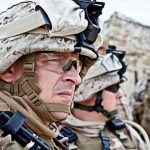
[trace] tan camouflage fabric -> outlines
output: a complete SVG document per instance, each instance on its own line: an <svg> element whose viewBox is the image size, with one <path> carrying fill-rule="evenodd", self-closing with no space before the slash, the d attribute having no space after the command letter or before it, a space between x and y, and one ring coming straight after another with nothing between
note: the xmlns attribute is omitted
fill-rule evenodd
<svg viewBox="0 0 150 150"><path fill-rule="evenodd" d="M0 149L3 150L24 150L23 147L20 146L16 141L12 141L11 135L7 135L6 137L0 137ZM0 135L4 134L3 133L2 129L1 131L0 129Z"/></svg>
<svg viewBox="0 0 150 150"><path fill-rule="evenodd" d="M131 138L136 147L137 150L147 150L146 147L145 143L144 142L139 134L135 129L130 126L131 125L126 124L126 126L129 132Z"/></svg>
<svg viewBox="0 0 150 150"><path fill-rule="evenodd" d="M110 140L110 150L131 150L129 149L136 150L147 150L145 149L145 145L144 143L138 134L132 127L128 127L128 130L130 134L129 136L128 134L129 138L132 134L132 141L129 145L129 148L125 148L118 138L113 134L111 132L107 131L107 135L109 136ZM78 146L78 150L102 150L101 143L101 142L99 138L99 137L92 138L83 136L81 133L75 130L73 130L77 133L78 137L77 146Z"/></svg>
<svg viewBox="0 0 150 150"><path fill-rule="evenodd" d="M136 85L135 86L130 98L131 100L130 99L131 103L130 101L132 108L133 120L139 124L141 124L141 122L143 114L143 100L146 87L147 81L146 83L146 79L145 81L138 81Z"/></svg>
<svg viewBox="0 0 150 150"><path fill-rule="evenodd" d="M67 118L67 119L63 121L63 124L68 127L74 130L78 131L78 133L82 135L82 136L94 138L94 137L98 137L99 135L99 131L102 130L105 124L105 122L95 121L86 121L79 119L72 114L70 114Z"/></svg>
<svg viewBox="0 0 150 150"><path fill-rule="evenodd" d="M74 143L79 147L76 149L81 150L102 150L101 143L99 136L99 131L103 129L104 129L105 125L105 123L104 122L96 121L84 121L79 119L72 115L71 115L62 123L65 125L77 134L78 138L76 142ZM145 147L145 145L141 138L135 129L133 129L130 125L126 124L126 128L128 135L125 135L130 139L128 145L129 143L129 147L130 148L126 149L118 138L111 132L106 128L105 129L105 131L107 135L110 139L110 150L131 150L129 149L136 150L146 150Z"/></svg>
<svg viewBox="0 0 150 150"><path fill-rule="evenodd" d="M95 93L102 90L107 87L120 82L120 78L118 74L118 72L122 67L122 66L118 59L115 55L111 54L107 54L105 55L99 55L98 59L94 65L90 67L90 68L84 77L81 83L78 87L76 91L75 92L74 101L77 102L85 101L86 100Z"/></svg>
<svg viewBox="0 0 150 150"><path fill-rule="evenodd" d="M109 73L100 75L96 77L86 80L82 81L81 83L75 92L74 100L75 102L79 102L87 100L90 96L99 91L101 91L101 90L106 88L107 87L120 82L120 78L118 74L116 73L118 72L112 72L114 73Z"/></svg>
<svg viewBox="0 0 150 150"><path fill-rule="evenodd" d="M0 111L9 111L14 112L18 110L25 116L27 120L25 123L25 124L28 128L32 132L41 138L48 143L50 148L53 150L54 150L54 144L52 139L57 136L57 128L55 128L55 125L48 125L44 124L41 120L36 114L32 108L31 110L31 108L27 102L21 98L17 96L13 96L12 98L8 92L0 92ZM12 140L11 135L6 136L2 136L2 134L5 132L2 130L0 130L0 149L3 150L23 150L23 148L20 144L15 141ZM14 106L11 105L13 104L10 104L8 99L6 98L9 97L10 97L14 104L17 104ZM5 96L5 101L2 97L3 93ZM53 134L53 135L51 134L52 132ZM26 112L28 113L23 113ZM36 123L35 121L36 119ZM49 135L48 133L49 131ZM14 107L16 108L13 108Z"/></svg>
<svg viewBox="0 0 150 150"><path fill-rule="evenodd" d="M88 22L85 18L85 14L83 9L81 9L79 5L77 5L74 1L70 0L63 0L63 2L60 0L42 0L44 1L40 1L40 2L36 7L41 6L48 16L52 24L52 28L49 32L49 34L51 37L58 36L62 36L71 35L79 33L84 30L85 30L88 24Z"/></svg>
<svg viewBox="0 0 150 150"><path fill-rule="evenodd" d="M147 133L150 138L150 78L147 82L147 86L145 91L145 95L143 101L143 108L144 108L143 112L143 116L141 121L141 125L143 126Z"/></svg>
<svg viewBox="0 0 150 150"><path fill-rule="evenodd" d="M0 48L2 49L0 52L0 72L4 71L14 63L19 58L24 55L35 52L40 51L58 51L59 49L59 52L69 52L74 51L74 47L75 41L69 40L68 39L66 43L64 39L65 38L49 38L48 35L43 35L37 34L36 36L33 34L29 34L27 35L23 35L15 37L13 37L3 41L0 41L4 44L0 44ZM35 44L32 44L33 43Z"/></svg>
<svg viewBox="0 0 150 150"><path fill-rule="evenodd" d="M133 104L132 105L133 109L132 107L133 120L143 126L143 127L146 131L149 137L150 137L150 128L149 130L150 122L150 81L149 77L148 79L141 81L139 81L136 85L131 98Z"/></svg>
<svg viewBox="0 0 150 150"><path fill-rule="evenodd" d="M50 34L47 29L43 28L42 29L42 33L39 28L33 31L30 31L13 37L1 39L0 42L0 72L4 71L9 67L18 59L22 56L31 53L41 51L46 51L69 52L74 52L74 47L76 43L75 37L73 37L73 34L78 33L84 30L87 26L87 22L84 17L84 13L82 9L71 0L66 0L62 2L63 1L57 0L52 0L50 1L46 0L48 1L43 1L43 4L39 4L43 9L47 9L44 11L49 11L48 13L54 12L52 14L56 13L53 17L50 16L52 20L53 29L52 29ZM32 2L25 1L15 5L0 14L0 28L8 24L16 21L26 16L35 12L35 8L36 4ZM88 49L84 48L83 48L80 54L91 58L96 58L96 54ZM67 37L54 37L54 35L59 33L60 31L60 35L66 34L66 30L68 30ZM15 26L11 28L17 29L17 25L15 28ZM50 6L51 10L48 10ZM32 21L34 21L35 18L34 17ZM68 7L68 3L69 5L71 7ZM58 6L58 9L55 7ZM58 4L59 1L59 6ZM0 35L1 37L1 32ZM51 38L50 36L51 33Z"/></svg>
<svg viewBox="0 0 150 150"><path fill-rule="evenodd" d="M91 67L88 71L84 78L83 79L83 80L87 80L98 76L109 72L113 72L121 69L122 67L122 66L118 58L114 55L110 53L109 54L103 55L99 55L98 59L94 65L92 66Z"/></svg>
<svg viewBox="0 0 150 150"><path fill-rule="evenodd" d="M138 81L136 85L135 86L135 87L133 91L133 97L136 102L140 102L144 100L143 99L144 97L147 84L147 80L141 80L143 81Z"/></svg>

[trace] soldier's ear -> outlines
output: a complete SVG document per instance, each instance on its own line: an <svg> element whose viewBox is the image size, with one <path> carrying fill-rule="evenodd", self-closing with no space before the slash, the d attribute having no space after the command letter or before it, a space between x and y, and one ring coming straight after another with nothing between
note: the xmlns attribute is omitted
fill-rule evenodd
<svg viewBox="0 0 150 150"><path fill-rule="evenodd" d="M22 59L17 60L12 66L8 68L5 72L1 73L0 74L0 79L4 80L4 81L9 83L13 83L19 79L21 78L23 71L23 66L25 61L26 60L22 58Z"/></svg>
<svg viewBox="0 0 150 150"><path fill-rule="evenodd" d="M14 71L12 70L15 70L11 67L4 72L0 74L0 78L6 82L12 83L13 81L14 75Z"/></svg>
<svg viewBox="0 0 150 150"><path fill-rule="evenodd" d="M21 77L22 73L22 68L21 63L19 64L16 63L14 64L8 69L4 72L0 74L0 78L6 82L11 83L13 83Z"/></svg>

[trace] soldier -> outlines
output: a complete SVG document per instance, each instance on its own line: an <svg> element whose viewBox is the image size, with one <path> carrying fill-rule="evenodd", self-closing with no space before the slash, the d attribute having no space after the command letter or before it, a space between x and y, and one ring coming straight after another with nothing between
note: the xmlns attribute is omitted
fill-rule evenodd
<svg viewBox="0 0 150 150"><path fill-rule="evenodd" d="M150 123L150 78L148 78L147 81L147 87L146 85L144 100L143 99L144 105L143 118L141 122L141 124L147 132L150 138L150 127L149 129Z"/></svg>
<svg viewBox="0 0 150 150"><path fill-rule="evenodd" d="M68 132L70 138L73 131L72 135L76 133L76 138L74 138L78 150L120 150L126 150L130 149L137 150L146 150L145 145L137 132L130 126L126 124L121 120L114 117L117 113L118 108L120 104L120 99L122 95L119 90L119 86L121 79L118 74L118 72L120 69L120 65L116 65L116 59L111 59L117 57L113 56L112 58L112 54L108 54L105 56L103 56L103 59L99 58L99 62L92 66L84 78L82 82L75 93L74 102L75 100L74 107L71 114L64 122L65 126L69 127L69 129L65 127L60 130L62 134L67 135ZM107 58L111 55L110 59ZM104 72L104 67L106 69ZM69 141L72 142L73 140Z"/></svg>
<svg viewBox="0 0 150 150"><path fill-rule="evenodd" d="M30 1L22 2L11 7L0 14L0 149L7 150L19 150L26 149L38 150L61 149L65 149L67 148L56 139L58 133L57 128L54 123L55 122L65 119L70 112L70 108L75 88L81 81L79 74L83 77L90 66L94 63L97 57L93 44L95 41L100 30L100 28L96 20L101 13L105 3L103 3L92 1L83 6L91 7L93 9L84 11L81 4L71 0L64 0L63 2L59 0L45 0L38 4ZM93 13L92 17L90 13Z"/></svg>
<svg viewBox="0 0 150 150"><path fill-rule="evenodd" d="M124 93L122 89L121 88L119 89L122 94L122 96L120 100L120 106L118 110L118 114L116 114L120 117L122 118L120 119L129 120L133 120L131 109L130 104L129 106L130 102L129 98L127 98L127 97ZM116 55L117 56L119 56L119 58L122 63L124 69L126 69L127 66L126 65L122 60L123 59L125 55L125 51L123 50L116 49L118 48L114 45L108 45L108 48L106 48L106 53L112 53Z"/></svg>
<svg viewBox="0 0 150 150"><path fill-rule="evenodd" d="M133 116L131 110L132 112L130 104L130 99L126 96L121 88L119 89L122 94L122 96L120 100L120 106L118 110L118 114L117 114L119 118L123 119L124 120L129 120L133 121Z"/></svg>
<svg viewBox="0 0 150 150"><path fill-rule="evenodd" d="M150 81L149 77L146 81L146 79L142 81L137 82L137 83L133 92L132 95L133 111L132 111L134 119L134 121L140 124L144 127L147 132L150 138L150 128L149 130L150 121L149 123L150 117L150 103L149 105L150 101Z"/></svg>

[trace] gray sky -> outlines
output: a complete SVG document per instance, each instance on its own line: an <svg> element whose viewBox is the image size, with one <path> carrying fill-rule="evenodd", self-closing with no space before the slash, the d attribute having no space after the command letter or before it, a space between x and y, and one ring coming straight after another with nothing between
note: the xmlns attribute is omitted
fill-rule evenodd
<svg viewBox="0 0 150 150"><path fill-rule="evenodd" d="M149 25L150 27L150 0L101 0L105 2L105 9L104 7L102 18L105 20L107 20L114 11L116 11L120 12L125 15L129 17L130 17L136 21L137 21L145 25ZM15 3L24 0L5 0L3 1L1 0L0 5L0 12L6 10L7 7L10 6ZM62 1L63 3L63 0Z"/></svg>
<svg viewBox="0 0 150 150"><path fill-rule="evenodd" d="M103 13L103 17L104 19L108 19L109 16L115 11L121 12L123 14L129 17L130 17L136 21L137 21L143 24L148 25L150 26L150 0L104 0L105 2L105 7Z"/></svg>

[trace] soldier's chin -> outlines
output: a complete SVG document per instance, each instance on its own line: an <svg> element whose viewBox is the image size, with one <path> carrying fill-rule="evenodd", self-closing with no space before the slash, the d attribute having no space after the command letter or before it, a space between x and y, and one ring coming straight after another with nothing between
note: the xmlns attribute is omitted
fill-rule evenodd
<svg viewBox="0 0 150 150"><path fill-rule="evenodd" d="M65 120L69 115L68 113L62 112L51 112L52 115L56 118L61 121L61 120Z"/></svg>
<svg viewBox="0 0 150 150"><path fill-rule="evenodd" d="M123 108L122 107L122 105L121 104L117 104L116 106L116 110L119 109Z"/></svg>

